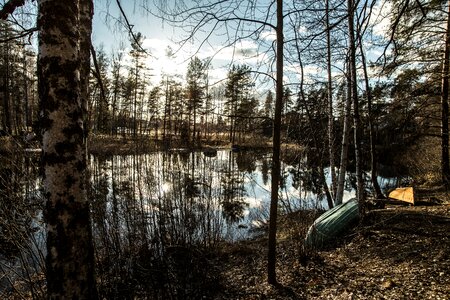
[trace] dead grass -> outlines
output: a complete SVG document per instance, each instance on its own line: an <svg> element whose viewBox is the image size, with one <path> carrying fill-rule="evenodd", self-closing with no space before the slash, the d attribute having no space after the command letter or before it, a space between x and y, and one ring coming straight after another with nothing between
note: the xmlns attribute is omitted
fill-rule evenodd
<svg viewBox="0 0 450 300"><path fill-rule="evenodd" d="M444 192L438 197L444 204L432 206L400 207L388 207L388 209L372 211L361 225L357 228L336 248L319 252L305 260L300 250L305 231L303 224L312 220L300 214L289 215L280 224L281 228L278 243L278 261L277 270L279 286L275 287L266 284L266 238L247 242L235 246L241 248L223 252L219 262L226 289L217 293L216 299L445 299L449 299L450 289L450 204L444 201L449 195Z"/></svg>

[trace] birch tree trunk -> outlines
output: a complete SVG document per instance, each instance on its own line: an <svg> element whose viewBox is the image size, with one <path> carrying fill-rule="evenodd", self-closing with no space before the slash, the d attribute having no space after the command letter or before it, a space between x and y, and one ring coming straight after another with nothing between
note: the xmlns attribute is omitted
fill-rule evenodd
<svg viewBox="0 0 450 300"><path fill-rule="evenodd" d="M38 26L40 30L39 39L38 71L41 126L43 139L42 144L42 161L44 172L44 185L46 201L45 214L47 237L47 247L46 268L48 299L96 299L97 295L95 286L94 261L89 206L86 195L86 158L83 122L83 95L80 77L84 75L81 62L80 45L80 6L78 1L40 0L39 5Z"/></svg>

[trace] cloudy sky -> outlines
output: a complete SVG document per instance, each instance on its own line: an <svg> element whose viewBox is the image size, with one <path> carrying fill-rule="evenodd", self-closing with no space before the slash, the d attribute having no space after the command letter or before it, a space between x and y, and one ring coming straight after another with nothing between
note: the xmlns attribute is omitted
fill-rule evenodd
<svg viewBox="0 0 450 300"><path fill-rule="evenodd" d="M141 32L144 37L143 48L149 51L152 57L148 57L147 64L151 69L152 81L156 85L161 79L162 74L177 75L184 77L190 57L197 56L201 59L212 58L209 73L211 83L219 82L226 78L230 63L247 64L254 65L264 60L264 54L259 54L258 46L254 41L248 40L241 41L234 47L224 47L224 42L217 38L211 38L209 43L204 44L199 49L199 42L189 42L181 47L179 42L183 35L182 31L173 27L148 13L143 11L139 1L128 1L121 1L124 10L135 32ZM119 20L120 12L115 1L102 0L95 2L93 37L94 46L103 46L107 54L119 50L121 41L125 47L125 53L129 52L130 46L129 39L123 23ZM274 40L274 33L268 31L263 33L262 38L270 42ZM176 53L171 57L167 56L168 49L172 49ZM154 7L149 7L150 10L155 11Z"/></svg>
<svg viewBox="0 0 450 300"><path fill-rule="evenodd" d="M147 59L147 64L151 71L153 85L159 83L163 74L172 75L179 75L184 78L189 60L193 56L197 56L201 59L212 58L209 73L211 83L220 82L226 78L231 63L244 64L249 64L254 70L261 66L260 71L265 72L270 69L270 65L273 61L273 51L265 52L275 39L275 33L267 28L258 35L258 44L254 40L246 39L241 41L233 47L224 47L227 43L223 36L211 36L206 43L199 47L210 28L205 28L204 36L198 35L194 40L187 43L180 48L180 41L186 33L182 31L190 28L188 23L183 28L175 28L149 13L142 8L142 3L147 3L147 10L157 12L152 5L154 0L121 0L122 6L131 24L135 33L141 32L145 39L142 46L152 55ZM128 53L130 49L128 33L126 29L117 4L115 0L96 0L95 5L93 40L95 46L103 45L105 51L109 54L113 51L118 51L120 43L124 44L124 52ZM374 31L378 34L385 32L387 25L387 19L383 20L376 17L381 10L389 11L388 7L375 6L371 20L376 25ZM295 65L286 65L285 70L291 75L286 75L285 82L298 82L300 74L299 67L296 63ZM325 72L324 66L316 65L304 65L304 70L307 81L308 75L317 76ZM258 87L263 91L273 87L273 82L266 76L266 84ZM376 59L381 53L377 53L378 49L371 49L368 54L369 58ZM341 74L342 66L337 65L335 69L336 74ZM175 56L167 56L168 49L175 51ZM299 26L299 33L304 33L305 27Z"/></svg>

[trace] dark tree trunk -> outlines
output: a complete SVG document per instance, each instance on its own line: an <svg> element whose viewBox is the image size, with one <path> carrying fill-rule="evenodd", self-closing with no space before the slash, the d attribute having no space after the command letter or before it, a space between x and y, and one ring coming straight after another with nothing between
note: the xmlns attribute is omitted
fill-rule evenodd
<svg viewBox="0 0 450 300"><path fill-rule="evenodd" d="M360 214L364 215L364 188L362 172L361 142L360 141L361 138L359 105L357 89L356 49L356 45L354 27L354 16L355 4L353 0L347 0L348 20L349 44L349 65L351 89L351 97L353 101L353 111L354 133L355 161L356 167L357 191L357 197L359 204Z"/></svg>
<svg viewBox="0 0 450 300"><path fill-rule="evenodd" d="M371 158L371 180L374 194L375 198L380 199L385 198L378 183L377 176L377 158L375 144L375 134L374 121L372 109L372 95L370 87L365 55L363 49L362 42L362 38L363 37L359 36L359 45L361 53L361 57L363 68L364 77L366 92L369 123L370 152Z"/></svg>
<svg viewBox="0 0 450 300"><path fill-rule="evenodd" d="M442 72L442 82L441 105L441 121L442 125L441 136L442 134L441 143L441 158L442 180L448 189L450 185L450 173L449 150L449 106L448 102L449 94L449 86L450 44L450 0L448 3L448 8L447 25L445 39L445 43L444 58Z"/></svg>
<svg viewBox="0 0 450 300"><path fill-rule="evenodd" d="M80 24L79 29L80 38L79 36L80 50L80 85L83 114L84 138L86 142L86 148L87 146L87 139L90 126L88 119L88 108L89 86L90 63L91 43L92 24L93 12L93 4L92 0L80 0L79 3L79 20Z"/></svg>
<svg viewBox="0 0 450 300"><path fill-rule="evenodd" d="M337 187L337 191L335 197L335 205L340 205L343 201L343 195L345 183L345 179L348 161L348 148L351 126L350 122L351 108L351 81L350 76L349 65L347 62L347 91L345 107L345 112L343 128L341 149L340 158L340 163L338 177Z"/></svg>
<svg viewBox="0 0 450 300"><path fill-rule="evenodd" d="M277 42L276 51L276 95L274 119L273 126L273 152L271 178L271 192L270 215L269 229L268 246L268 283L273 285L277 284L276 269L276 244L277 222L278 196L280 177L281 164L280 159L280 146L281 124L281 117L283 94L283 47L284 43L283 30L283 0L277 0L277 17L276 38Z"/></svg>
<svg viewBox="0 0 450 300"><path fill-rule="evenodd" d="M47 247L46 270L48 299L97 299L95 284L93 248L89 204L86 195L86 154L83 124L83 84L80 80L83 71L79 44L80 40L80 23L78 18L81 13L78 2L68 2L50 0L39 2L38 28L40 27L38 68L39 94L41 110L42 148L43 179L46 199L45 218L47 226ZM88 18L82 20L91 24L92 19ZM92 5L92 1L88 0L88 4Z"/></svg>
<svg viewBox="0 0 450 300"><path fill-rule="evenodd" d="M3 56L4 58L4 65L5 71L3 78L3 104L2 102L3 110L3 117L2 122L3 130L8 134L12 134L11 110L10 107L10 76L9 72L10 68L10 62L9 60L10 56L10 52L9 48L10 48L9 42L6 42L5 44ZM7 31L5 29L5 36Z"/></svg>
<svg viewBox="0 0 450 300"><path fill-rule="evenodd" d="M314 118L313 118L307 103L304 91L304 76L303 65L301 56L300 51L297 51L300 69L301 70L300 75L301 80L300 81L300 98L303 103L307 116L310 126L314 126ZM323 160L321 156L319 159L320 163L320 169L319 173L321 178L320 178L322 185L324 191L327 198L327 202L330 209L334 207L333 196L330 190L326 181L326 177L324 171ZM315 146L318 150L323 145L320 145L315 134L312 137ZM296 48L300 50L300 46L298 42L298 38L296 32L295 34ZM330 166L333 173L334 168L334 164L330 160ZM328 92L331 93L330 89L328 89ZM333 191L333 195L337 192ZM333 179L333 174L331 174L331 175Z"/></svg>
<svg viewBox="0 0 450 300"><path fill-rule="evenodd" d="M331 30L329 22L329 2L330 1L326 0L326 10L325 14L326 24L326 30L327 52L327 83L328 117L328 135L329 157L330 165L331 187L331 195L334 200L336 195L337 185L336 180L335 159L334 136L334 127L333 106L332 85L331 52Z"/></svg>

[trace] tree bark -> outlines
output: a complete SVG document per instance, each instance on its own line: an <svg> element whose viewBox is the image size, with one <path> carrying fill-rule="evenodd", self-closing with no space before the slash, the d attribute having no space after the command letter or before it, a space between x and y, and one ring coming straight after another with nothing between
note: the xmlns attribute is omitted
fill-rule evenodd
<svg viewBox="0 0 450 300"><path fill-rule="evenodd" d="M441 134L441 166L442 180L447 189L450 185L450 173L449 150L449 106L448 102L449 94L449 85L450 53L450 0L448 6L447 25L445 37L445 42L444 57L442 71L441 105L441 121L442 125Z"/></svg>
<svg viewBox="0 0 450 300"><path fill-rule="evenodd" d="M327 79L328 83L327 85L328 107L328 133L329 155L330 166L331 186L331 195L333 199L335 198L337 189L336 177L335 162L334 136L334 121L333 110L332 81L331 58L331 30L329 22L329 2L330 1L326 0L326 10L325 14L326 28L327 54Z"/></svg>
<svg viewBox="0 0 450 300"><path fill-rule="evenodd" d="M80 70L80 86L81 94L80 94L82 103L83 113L84 138L86 142L86 149L87 147L87 139L90 125L88 122L88 108L89 86L90 63L91 43L92 26L93 10L93 4L92 0L79 0L80 9L79 14L79 32L80 36L79 41L80 59L81 63Z"/></svg>
<svg viewBox="0 0 450 300"><path fill-rule="evenodd" d="M371 179L374 195L376 199L380 199L385 198L378 183L377 176L377 158L375 144L375 136L374 121L372 109L372 95L370 87L368 74L367 69L366 58L363 49L362 38L359 34L359 44L361 55L361 59L363 67L364 79L366 90L367 105L369 122L369 132L370 144L371 166Z"/></svg>
<svg viewBox="0 0 450 300"><path fill-rule="evenodd" d="M341 149L340 160L340 164L338 176L337 187L337 191L335 197L335 205L342 204L343 200L343 196L345 181L346 172L348 161L348 146L350 134L351 127L350 123L351 107L351 83L349 67L348 65L347 70L347 91L345 107L345 112L343 129Z"/></svg>
<svg viewBox="0 0 450 300"><path fill-rule="evenodd" d="M362 174L361 145L360 139L361 137L359 105L357 87L356 50L356 45L354 27L354 15L355 5L353 0L347 0L348 21L349 43L349 65L351 89L351 97L353 101L353 111L354 133L355 161L356 169L357 189L356 193L359 204L360 215L364 215L364 187Z"/></svg>
<svg viewBox="0 0 450 300"><path fill-rule="evenodd" d="M41 106L42 151L43 177L46 201L45 214L47 237L47 247L46 268L48 299L97 299L95 283L94 268L94 259L89 204L86 195L86 158L83 121L82 75L82 66L80 48L80 6L78 2L66 2L54 0L41 0L39 4L38 26L40 30L39 35L38 77L40 106Z"/></svg>
<svg viewBox="0 0 450 300"><path fill-rule="evenodd" d="M3 54L2 52L4 64L3 89L3 95L2 100L3 111L2 126L4 131L8 134L12 134L11 110L10 107L10 60L10 42L6 42L3 48ZM8 28L4 28L6 29L3 34L6 38L8 34Z"/></svg>
<svg viewBox="0 0 450 300"><path fill-rule="evenodd" d="M277 42L276 51L276 95L274 119L273 126L273 152L271 178L271 192L270 215L269 229L268 246L268 284L277 285L276 268L276 243L277 221L278 197L281 165L280 158L280 146L281 124L281 117L283 94L283 47L284 43L283 30L283 0L277 0L277 15L276 38Z"/></svg>

